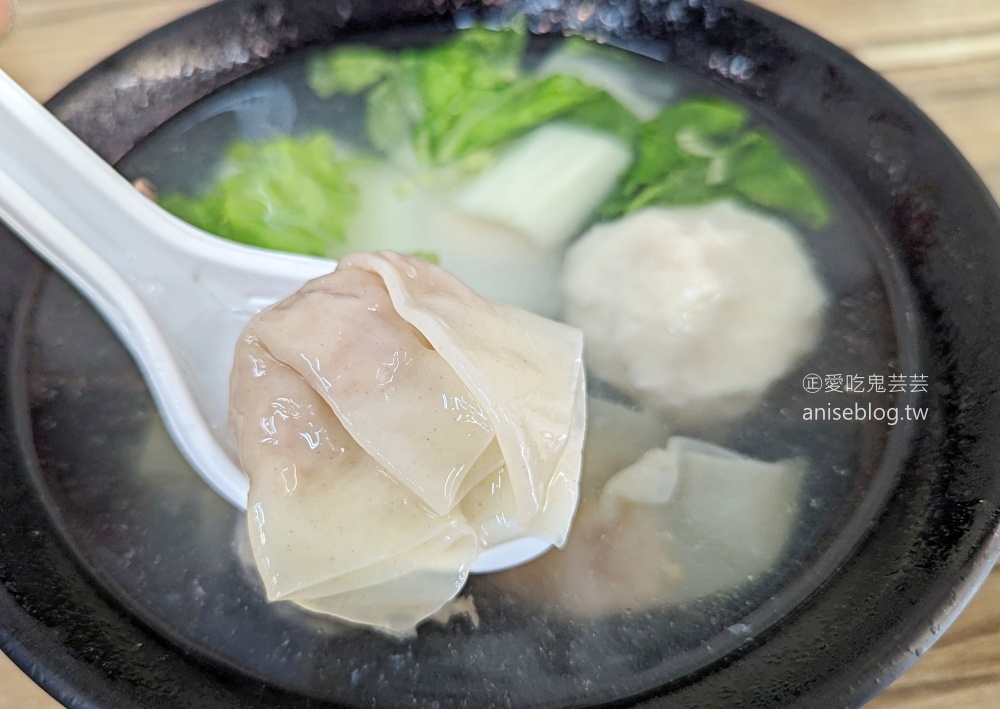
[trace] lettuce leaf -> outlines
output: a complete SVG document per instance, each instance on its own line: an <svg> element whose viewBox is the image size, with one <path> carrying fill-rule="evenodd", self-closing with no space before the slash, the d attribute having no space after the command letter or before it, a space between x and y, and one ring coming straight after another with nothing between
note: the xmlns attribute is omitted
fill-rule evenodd
<svg viewBox="0 0 1000 709"><path fill-rule="evenodd" d="M315 93L324 99L339 93L355 94L369 88L383 79L392 71L394 61L388 54L377 48L362 46L352 46L344 51L330 54L310 63L307 67L307 81Z"/></svg>
<svg viewBox="0 0 1000 709"><path fill-rule="evenodd" d="M810 177L803 169L786 158L772 138L758 131L752 131L745 136L740 158L732 167L731 184L740 195L750 202L772 210L801 215L812 226L821 226L829 221L830 215L828 206L815 187Z"/></svg>
<svg viewBox="0 0 1000 709"><path fill-rule="evenodd" d="M160 200L161 206L182 219L218 236L255 246L310 255L335 257L343 254L346 228L359 206L359 192L350 175L358 161L338 161L333 140L327 133L318 133L305 137L277 137L260 143L237 141L228 148L218 179L205 194L194 198L179 194L167 195Z"/></svg>
<svg viewBox="0 0 1000 709"><path fill-rule="evenodd" d="M477 27L459 32L454 38L435 46L404 49L397 54L366 46L345 46L313 58L307 69L310 86L321 97L366 91L367 132L374 146L387 152L409 138L417 157L427 164L445 165L482 151L489 151L553 119L560 118L610 132L631 141L639 129L639 121L613 97L575 77L557 75L541 78L528 75L520 67L527 37L515 31L493 31Z"/></svg>
<svg viewBox="0 0 1000 709"><path fill-rule="evenodd" d="M830 220L830 209L806 172L784 155L775 141L761 130L748 127L749 116L745 110L734 104L717 98L694 98L670 107L642 126L636 139L636 159L623 177L616 192L598 210L602 219L616 218L650 205L683 205L703 203L724 198L740 198L752 204L796 217L815 229Z"/></svg>

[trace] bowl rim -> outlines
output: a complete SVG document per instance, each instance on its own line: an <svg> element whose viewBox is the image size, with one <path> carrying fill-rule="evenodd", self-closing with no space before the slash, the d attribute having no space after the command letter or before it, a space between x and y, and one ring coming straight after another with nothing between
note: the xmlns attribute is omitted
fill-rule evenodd
<svg viewBox="0 0 1000 709"><path fill-rule="evenodd" d="M107 108L107 75L133 67L139 59L170 55L169 44L205 23L251 6L264 7L264 13L281 3L239 1L208 6L150 33L86 72L50 101L50 109L91 142L104 157L114 162L135 143L93 140L85 125L94 106ZM896 642L900 649L886 660L869 666L867 674L857 677L853 687L836 695L837 700L853 705L865 702L911 665L954 620L986 578L1000 556L1000 506L973 552L969 555L955 584L933 604L937 611L913 624L908 633L909 642ZM977 174L941 130L905 96L851 55L786 19L740 0L729 2L712 0L690 5L731 10L779 33L782 38L808 47L810 52L854 75L860 74L870 86L877 86L883 93L885 102L897 107L918 129L947 154L954 169L961 173L967 187L993 212L993 223L1000 226L1000 209ZM45 637L5 589L0 592L0 610L6 627L0 628L0 648L36 682L61 701L78 706L99 706L79 695L74 672L51 671L55 661L46 663L39 654L30 650L34 638L45 644ZM189 93L185 106L197 98L199 94L227 85L280 55L272 52L215 75ZM165 120L159 113L154 125L137 127L147 133ZM50 648L49 659L58 656L60 648ZM299 46L293 40L282 51ZM2 388L5 400L9 392L6 383ZM118 113L111 120L124 120Z"/></svg>

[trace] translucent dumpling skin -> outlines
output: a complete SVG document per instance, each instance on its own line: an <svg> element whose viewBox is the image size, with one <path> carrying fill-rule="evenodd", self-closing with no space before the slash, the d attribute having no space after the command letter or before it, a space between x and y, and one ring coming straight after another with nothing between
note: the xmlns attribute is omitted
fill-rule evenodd
<svg viewBox="0 0 1000 709"><path fill-rule="evenodd" d="M289 599L310 610L395 632L406 632L457 595L480 551L526 533L564 545L577 502L586 404L580 331L480 297L444 270L419 259L383 252L346 257L332 274L309 282L297 293L251 320L237 345L231 392L231 416L239 441L241 460L251 482L248 509L252 548L270 600Z"/></svg>
<svg viewBox="0 0 1000 709"><path fill-rule="evenodd" d="M609 411L616 405L597 400L590 408L591 427L586 448L583 493L568 545L530 563L489 577L496 586L559 615L591 618L644 610L726 594L773 569L790 543L798 513L798 496L807 466L802 459L763 462L701 440L671 436L639 414ZM631 448L652 446L620 470L622 443Z"/></svg>

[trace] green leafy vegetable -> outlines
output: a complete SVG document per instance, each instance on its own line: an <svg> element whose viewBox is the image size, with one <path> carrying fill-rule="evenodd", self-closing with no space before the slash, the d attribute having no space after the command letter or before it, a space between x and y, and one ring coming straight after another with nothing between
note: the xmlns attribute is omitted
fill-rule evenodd
<svg viewBox="0 0 1000 709"><path fill-rule="evenodd" d="M617 137L630 146L636 138L642 125L638 118L617 100L608 94L604 95L574 108L561 117L562 120L593 128Z"/></svg>
<svg viewBox="0 0 1000 709"><path fill-rule="evenodd" d="M377 48L361 46L352 46L340 52L331 53L308 65L308 83L320 97L326 98L342 92L350 94L356 94L372 86L387 76L392 70L394 62L389 55Z"/></svg>
<svg viewBox="0 0 1000 709"><path fill-rule="evenodd" d="M429 251L415 251L411 253L412 256L423 260L435 265L440 265L440 257L438 253Z"/></svg>
<svg viewBox="0 0 1000 709"><path fill-rule="evenodd" d="M471 211L507 223L494 213L497 195L512 194L513 211L522 212L524 188L540 203L546 192L505 176L512 173L529 175L544 165L565 171L554 181L541 172L544 182L576 195L582 185L602 185L588 200L598 202L621 170L626 170L597 213L600 218L614 218L648 206L696 204L724 198L738 198L819 226L829 220L829 209L806 173L787 158L774 140L750 123L748 113L730 102L709 98L690 99L660 111L655 101L645 123L609 92L588 83L587 73L525 72L521 66L527 37L517 32L471 28L438 45L391 51L353 44L313 58L308 66L308 81L318 96L364 95L366 130L373 145L414 175L404 188L455 186L494 165L502 178L485 179ZM363 160L339 157L330 134L319 133L306 137L278 137L259 143L236 141L228 151L216 182L202 197L165 196L163 206L185 220L220 236L252 245L307 254L338 257L352 250L346 239L357 237L351 222L371 206L361 200L358 185L364 182ZM558 148L569 153L554 158L552 146L544 145L536 153L524 149L542 126L554 121L585 126L617 139L618 151L600 142L588 153L578 137ZM574 52L597 51L581 39ZM627 68L627 55L614 55ZM422 166L410 164L414 154ZM435 254L418 254L433 261Z"/></svg>
<svg viewBox="0 0 1000 709"><path fill-rule="evenodd" d="M770 137L755 131L747 135L741 158L733 167L732 184L739 194L751 202L773 210L796 213L803 216L814 226L820 226L830 219L828 207L805 171L785 158L780 149Z"/></svg>
<svg viewBox="0 0 1000 709"><path fill-rule="evenodd" d="M387 152L409 138L418 157L426 163L441 165L451 163L476 153L492 149L551 120L560 118L594 127L631 140L638 131L639 121L609 94L575 77L557 75L541 78L526 75L521 68L526 36L512 31L499 32L476 27L459 33L454 39L430 48L407 48L395 54L370 47L346 46L312 60L308 72L310 86L323 98L339 93L354 94L367 90L367 131L374 146Z"/></svg>
<svg viewBox="0 0 1000 709"><path fill-rule="evenodd" d="M201 197L193 198L178 194L165 196L160 202L163 207L177 216L205 230L229 239L260 247L319 256L339 256L344 245L346 229L359 204L358 190L350 175L357 161L338 161L332 139L328 134L318 133L305 138L279 137L260 143L238 141L231 145L225 157L219 180Z"/></svg>
<svg viewBox="0 0 1000 709"><path fill-rule="evenodd" d="M773 139L759 130L747 127L748 115L742 108L720 99L698 97L668 108L640 128L636 141L636 159L620 182L619 189L600 208L601 218L614 218L651 205L675 205L696 204L737 196L765 208L797 216L813 227L823 226L830 218L829 209L807 174L784 155Z"/></svg>

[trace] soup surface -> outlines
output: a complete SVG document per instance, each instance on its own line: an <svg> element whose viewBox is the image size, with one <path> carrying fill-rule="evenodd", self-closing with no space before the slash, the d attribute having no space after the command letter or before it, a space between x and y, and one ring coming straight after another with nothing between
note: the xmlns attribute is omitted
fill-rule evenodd
<svg viewBox="0 0 1000 709"><path fill-rule="evenodd" d="M135 367L101 321L63 281L49 277L40 287L28 323L27 353L32 427L40 468L38 483L81 562L100 578L119 602L178 644L204 657L307 695L351 703L398 704L411 698L457 705L562 705L605 701L650 690L718 660L776 622L836 567L877 511L910 427L899 418L920 381L905 321L905 291L889 266L888 252L827 160L810 153L805 138L783 132L780 116L754 115L818 185L831 216L820 224L790 217L828 298L816 345L744 412L686 421L647 421L634 396L592 376L590 434L611 433L591 457L609 453L608 445L624 466L679 433L763 462L797 461L796 474L776 488L746 488L728 479L718 486L718 506L701 505L701 517L717 515L716 535L672 533L677 577L689 580L687 593L670 583L637 601L611 582L636 572L661 550L655 529L651 540L630 532L582 545L608 544L615 561L606 579L586 575L601 563L584 557L582 569L570 572L554 555L503 575L472 577L460 597L462 605L449 621L424 623L413 637L399 639L318 617L284 604L267 604L248 551L246 521L199 481L170 443ZM328 132L345 145L367 144L363 96L319 97L306 79L311 55L299 55L215 93L178 116L133 150L118 166L128 177L150 179L161 195L198 196L210 189L234 140L255 141ZM496 253L469 251L453 268L470 286L511 301L550 317L564 317L559 284L562 253L534 262L536 270L513 266L499 284L486 281ZM750 500L745 520L761 509L789 515L776 558L765 568L733 576L732 526L735 500ZM714 87L650 62L634 68L662 94L664 105L713 94ZM526 64L537 68L559 51L558 42L530 44ZM392 44L437 42L441 37L416 34L392 37ZM570 582L595 591L582 596L564 593ZM434 255L448 268L449 250ZM587 531L587 508L577 524Z"/></svg>

